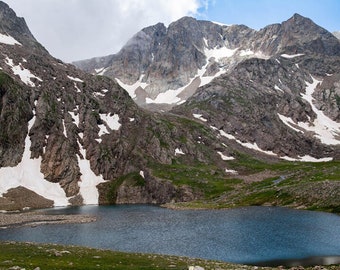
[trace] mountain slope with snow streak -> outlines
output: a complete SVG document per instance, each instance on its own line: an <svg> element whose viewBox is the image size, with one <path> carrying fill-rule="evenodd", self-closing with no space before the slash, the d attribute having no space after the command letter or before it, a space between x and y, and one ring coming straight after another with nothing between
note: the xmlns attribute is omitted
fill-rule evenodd
<svg viewBox="0 0 340 270"><path fill-rule="evenodd" d="M304 94L302 94L302 98L306 100L310 105L312 109L316 116L313 122L298 122L296 123L291 119L280 116L285 124L286 124L291 128L300 132L313 132L318 139L324 144L329 145L340 145L340 123L334 121L325 115L322 111L317 109L313 103L314 98L313 97L313 93L318 84L319 84L323 81L319 81L312 77L313 83L306 82L306 89ZM297 129L292 126L295 124L302 129Z"/></svg>
<svg viewBox="0 0 340 270"><path fill-rule="evenodd" d="M0 168L0 195L2 195L10 189L18 187L24 187L35 192L41 196L53 201L54 201L54 206L65 206L69 205L68 199L64 191L58 183L52 183L47 181L44 177L40 170L41 162L41 158L31 158L31 150L30 152L31 143L30 138L27 134L25 141L25 148L21 162L17 165L13 167L4 167ZM30 131L35 121L35 116L28 122L28 130Z"/></svg>
<svg viewBox="0 0 340 270"><path fill-rule="evenodd" d="M120 203L148 203L157 204L204 200L222 201L237 194L251 194L249 182L266 180L266 187L275 189L275 184L268 186L268 178L289 174L290 181L281 192L300 199L306 187L312 186L301 174L305 167L318 177L313 182L312 199L306 205L310 206L321 198L313 190L319 190L322 185L333 189L337 172L336 166L340 156L339 145L330 140L337 140L338 114L336 109L340 71L338 53L339 41L306 18L296 15L285 22L256 31L244 26L223 26L186 17L166 27L161 24L146 28L135 35L119 53L108 58L97 58L95 62L100 66L91 65L100 76L94 76L52 57L33 37L22 19L16 17L2 1L0 6L7 11L0 21L0 48L2 52L0 58L0 210L21 210L28 207L49 207L55 205L111 204ZM326 162L323 167L310 162ZM336 192L328 198L336 202ZM320 87L315 80L323 81ZM267 203L285 204L276 201ZM300 122L310 126L299 126ZM143 110L136 103L144 105ZM321 132L321 127L329 130ZM303 34L300 27L307 31Z"/></svg>

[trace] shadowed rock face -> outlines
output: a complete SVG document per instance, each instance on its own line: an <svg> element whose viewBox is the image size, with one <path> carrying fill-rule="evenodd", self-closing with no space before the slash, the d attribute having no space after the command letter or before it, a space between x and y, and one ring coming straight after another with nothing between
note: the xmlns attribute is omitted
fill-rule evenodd
<svg viewBox="0 0 340 270"><path fill-rule="evenodd" d="M339 146L325 144L316 136L315 132L299 127L299 123L305 123L312 127L317 116L316 109L321 111L331 120L339 122L339 41L309 20L298 15L281 24L269 26L257 32L245 26L223 26L186 17L166 27L162 24L145 28L134 36L118 54L83 62L77 64L88 71L104 67L104 74L119 78L125 84L141 81L135 97L149 110L163 110L163 104L145 103L146 98L154 98L161 92L185 86L179 96L185 103L179 106L167 104L168 113L159 113L141 109L117 82L105 76L92 75L54 58L34 39L23 19L17 18L7 5L0 2L0 33L17 41L10 45L0 41L0 161L1 193L5 194L11 189L12 194L26 194L27 190L36 192L27 194L33 199L25 206L40 207L33 203L34 198L46 197L40 206L58 201L48 191L58 191L62 196L62 205L70 203L75 205L97 203L162 203L194 200L203 196L201 192L185 185L175 185L168 179L161 179L153 175L153 169L161 164L171 164L181 166L213 165L224 172L225 164L218 152L231 157L243 152L264 160L274 161L285 156L296 159L308 155L318 158L339 158ZM323 82L314 88L312 104L305 96L307 86L317 79ZM206 83L206 78L216 76L215 80ZM198 70L203 73L192 81ZM22 208L22 204L17 204L16 208ZM215 56L222 52L222 58Z"/></svg>

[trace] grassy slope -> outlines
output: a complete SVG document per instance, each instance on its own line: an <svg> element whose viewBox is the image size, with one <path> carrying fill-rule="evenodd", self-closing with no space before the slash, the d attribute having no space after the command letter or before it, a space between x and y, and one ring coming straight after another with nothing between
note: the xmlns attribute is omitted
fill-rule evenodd
<svg viewBox="0 0 340 270"><path fill-rule="evenodd" d="M244 154L239 154L235 160L225 162L227 168L242 171L241 175L228 176L220 169L213 165L208 165L196 164L192 166L175 164L169 165L158 165L153 168L153 174L161 178L172 180L177 185L181 185L185 184L193 187L204 194L204 198L200 201L170 205L174 207L205 208L225 208L250 205L274 205L325 211L340 213L340 161L316 163L306 162L291 162L283 161L272 164L260 161ZM259 181L244 181L243 175L247 175L248 179L252 179L252 175L260 175ZM268 179L268 174L271 175Z"/></svg>
<svg viewBox="0 0 340 270"><path fill-rule="evenodd" d="M133 269L146 269L150 270L159 269L166 269L181 270L188 269L188 266L194 265L198 265L206 269L217 269L221 270L242 269L246 270L255 269L283 269L281 268L275 268L248 266L230 264L226 263L181 257L147 254L127 253L104 250L99 250L81 247L53 245L49 244L16 243L10 242L0 242L0 269L19 269L24 268L28 270L34 269L38 267L42 269L122 269L126 270ZM334 270L339 268L339 266L326 266L324 269ZM304 269L316 269L312 267ZM17 266L21 268L13 268Z"/></svg>
<svg viewBox="0 0 340 270"><path fill-rule="evenodd" d="M224 263L212 262L196 259L191 259L183 257L178 257L158 255L130 253L126 253L103 250L98 250L82 247L49 245L22 243L0 243L0 269L7 269L14 266L19 266L27 270L39 267L42 269L146 269L150 270L155 269L188 269L188 265L199 265L208 269L214 269L217 267L223 267L223 269L237 269L237 266L229 265Z"/></svg>

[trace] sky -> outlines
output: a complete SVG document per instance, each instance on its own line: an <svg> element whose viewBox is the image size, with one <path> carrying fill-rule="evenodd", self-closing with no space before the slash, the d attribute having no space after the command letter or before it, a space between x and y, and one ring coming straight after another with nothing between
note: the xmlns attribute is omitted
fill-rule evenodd
<svg viewBox="0 0 340 270"><path fill-rule="evenodd" d="M184 16L191 16L202 20L206 20L228 24L243 24L257 30L274 23L280 23L288 19L295 13L309 18L319 25L331 32L340 30L340 0L1 0L8 4L16 13L20 17L24 17L33 35L53 56L67 62L85 59L117 53L121 48L132 36L143 28L161 22L167 26L172 22Z"/></svg>

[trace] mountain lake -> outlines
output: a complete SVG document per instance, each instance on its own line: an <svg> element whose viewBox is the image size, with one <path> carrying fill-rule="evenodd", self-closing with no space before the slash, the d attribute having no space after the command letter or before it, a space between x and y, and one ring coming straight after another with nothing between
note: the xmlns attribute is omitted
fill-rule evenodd
<svg viewBox="0 0 340 270"><path fill-rule="evenodd" d="M132 252L153 253L184 256L246 264L269 265L278 265L287 262L302 262L307 263L314 258L323 258L322 262L340 263L340 216L328 213L298 210L276 207L248 207L225 210L172 210L150 205L119 205L115 206L91 206L56 208L38 211L50 214L87 214L97 216L97 222L82 224L60 224L33 226L28 226L0 229L0 240L7 240L87 246L96 248Z"/></svg>

